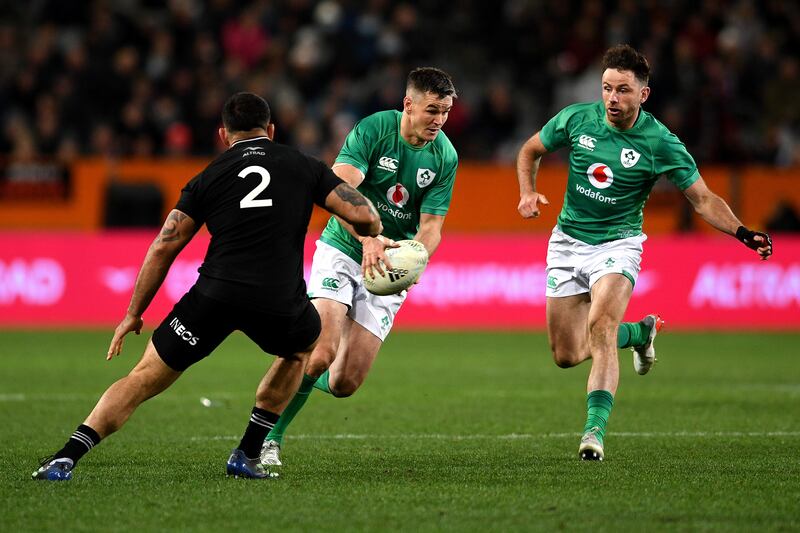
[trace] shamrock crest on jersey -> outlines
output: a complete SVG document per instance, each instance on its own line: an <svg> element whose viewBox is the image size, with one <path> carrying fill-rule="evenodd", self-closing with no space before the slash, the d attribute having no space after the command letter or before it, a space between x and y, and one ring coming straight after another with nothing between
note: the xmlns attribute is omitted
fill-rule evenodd
<svg viewBox="0 0 800 533"><path fill-rule="evenodd" d="M416 178L417 185L421 188L428 186L433 180L437 173L427 168L418 168Z"/></svg>
<svg viewBox="0 0 800 533"><path fill-rule="evenodd" d="M630 168L634 166L638 161L641 155L641 154L630 148L622 148L620 155L620 160L622 164L625 168Z"/></svg>

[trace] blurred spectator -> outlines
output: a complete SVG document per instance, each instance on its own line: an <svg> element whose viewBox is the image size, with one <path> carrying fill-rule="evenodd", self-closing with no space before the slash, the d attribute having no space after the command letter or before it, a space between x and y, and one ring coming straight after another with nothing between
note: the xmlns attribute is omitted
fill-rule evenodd
<svg viewBox="0 0 800 533"><path fill-rule="evenodd" d="M566 102L599 98L598 59L606 48L623 40L646 52L653 66L652 95L646 106L678 133L701 163L728 162L800 163L800 68L800 3L777 0L710 0L696 3L623 0L501 0L494 2L463 0L458 6L439 0L416 2L325 0L137 0L66 3L55 0L16 3L0 20L0 154L7 154L23 145L41 157L67 153L125 156L174 155L209 155L219 149L214 132L223 100L234 91L249 90L263 94L274 106L278 142L296 143L330 161L341 145L345 125L379 109L396 108L401 100L405 75L413 66L438 65L452 73L461 94L445 130L453 139L462 158L511 161L519 143Z"/></svg>

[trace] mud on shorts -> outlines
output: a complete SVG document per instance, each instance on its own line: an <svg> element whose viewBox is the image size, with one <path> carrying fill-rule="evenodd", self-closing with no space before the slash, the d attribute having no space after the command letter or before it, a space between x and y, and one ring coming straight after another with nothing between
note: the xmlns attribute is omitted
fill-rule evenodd
<svg viewBox="0 0 800 533"><path fill-rule="evenodd" d="M642 245L647 238L645 234L611 241L595 245L589 244L571 237L555 226L549 240L547 256L546 283L546 297L563 297L590 292L593 285L604 275L614 273L621 274L628 278L634 286L638 278L641 263Z"/></svg>
<svg viewBox="0 0 800 533"><path fill-rule="evenodd" d="M206 357L234 330L241 330L265 352L280 356L287 356L304 351L318 338L321 330L320 318L310 301L306 301L299 314L294 316L278 315L242 307L205 296L194 285L175 305L172 310L153 333L152 341L162 360L171 368L177 371L183 371L193 364Z"/></svg>
<svg viewBox="0 0 800 533"><path fill-rule="evenodd" d="M391 329L396 315L407 295L407 290L395 295L379 296L368 292L364 286L361 265L340 250L322 241L317 240L308 287L309 298L325 298L340 302L349 308L347 316L379 338L384 341Z"/></svg>

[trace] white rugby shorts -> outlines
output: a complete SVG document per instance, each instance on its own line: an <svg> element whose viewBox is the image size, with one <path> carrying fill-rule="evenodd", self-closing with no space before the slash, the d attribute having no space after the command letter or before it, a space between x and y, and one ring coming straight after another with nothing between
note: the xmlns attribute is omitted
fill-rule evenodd
<svg viewBox="0 0 800 533"><path fill-rule="evenodd" d="M309 298L327 298L344 304L349 307L347 316L384 341L392 327L395 317L406 297L407 290L395 295L379 296L368 292L364 286L361 265L337 248L318 240L313 258L308 288Z"/></svg>
<svg viewBox="0 0 800 533"><path fill-rule="evenodd" d="M563 297L590 292L593 285L604 275L613 273L624 274L634 286L640 272L641 256L644 242L647 238L646 234L611 241L595 245L589 244L573 238L563 232L556 226L553 230L548 244L546 278L546 297Z"/></svg>

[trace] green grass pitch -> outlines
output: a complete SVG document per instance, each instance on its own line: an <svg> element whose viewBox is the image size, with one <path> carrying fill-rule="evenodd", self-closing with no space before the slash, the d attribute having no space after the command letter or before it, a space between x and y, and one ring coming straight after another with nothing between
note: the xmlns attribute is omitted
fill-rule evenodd
<svg viewBox="0 0 800 533"><path fill-rule="evenodd" d="M678 333L667 330L657 338L659 362L647 377L634 374L629 351L620 352L622 377L606 440L606 462L582 464L576 454L585 414L585 384L589 364L565 371L552 364L542 333L392 333L363 388L351 399L334 399L316 390L285 441L283 478L276 480L233 480L224 476L224 463L246 425L256 385L272 358L262 354L243 335L233 335L209 358L188 371L168 392L142 406L126 426L85 457L68 483L33 482L30 477L38 458L59 448L110 383L127 372L141 353L147 337L128 337L123 356L109 363L103 359L112 332L0 332L0 421L0 506L2 531L221 531L226 530L443 531L581 530L587 531L714 530L797 530L800 495L800 333ZM211 398L212 407L202 406L201 397Z"/></svg>

